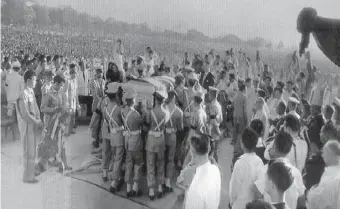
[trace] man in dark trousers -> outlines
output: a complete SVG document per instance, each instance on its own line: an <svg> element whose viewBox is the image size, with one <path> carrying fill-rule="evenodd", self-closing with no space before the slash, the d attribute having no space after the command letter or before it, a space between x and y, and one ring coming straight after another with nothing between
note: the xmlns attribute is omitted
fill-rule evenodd
<svg viewBox="0 0 340 209"><path fill-rule="evenodd" d="M204 72L201 73L200 76L199 82L202 87L207 91L209 90L209 86L214 86L215 84L215 78L211 72L210 73L210 69L209 62L206 62L204 68Z"/></svg>

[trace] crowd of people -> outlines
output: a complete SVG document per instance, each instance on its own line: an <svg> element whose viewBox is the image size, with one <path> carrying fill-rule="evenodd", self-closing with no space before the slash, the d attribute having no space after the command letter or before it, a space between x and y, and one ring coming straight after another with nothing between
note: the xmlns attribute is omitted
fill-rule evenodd
<svg viewBox="0 0 340 209"><path fill-rule="evenodd" d="M262 62L258 51L253 64L244 52L228 50L223 55L211 50L204 56L185 54L181 63L168 63L158 57L155 51L147 46L144 56L132 57L130 62L125 62L123 41L118 39L112 54L114 62L98 59L89 62L89 57L76 58L63 54L63 48L51 52L56 48L38 44L46 50L38 51L14 49L8 51L12 56L4 57L1 67L2 81L7 103L7 114L17 122L24 151L24 169L23 182L36 183L35 177L51 167L58 167L61 172L73 169L68 165L65 150L65 142L68 136L75 133L77 125L75 117L89 111L92 116L89 127L91 131L93 154L102 160L102 180L111 182L109 191L114 194L126 183L126 196L130 198L143 195L139 185L145 166L149 199L154 200L174 191L172 182L176 169L180 173L175 184L182 189L185 197L184 208L219 208L221 192L221 177L218 156L221 151L220 142L226 138L233 138L230 142L233 146L232 174L229 186L230 209L283 208L333 208L340 208L340 75L330 77L313 66L311 55L306 53L307 66L300 65L298 57L294 53L289 70L270 69L269 65ZM138 91L123 84L130 80L147 78L154 76L167 76L176 78L172 89L153 91L153 101L147 105L135 104ZM56 41L40 39L31 42L51 44ZM82 98L91 95L92 103L83 103ZM21 49L29 49L37 47L20 45ZM42 134L42 140L37 146L36 139ZM87 53L91 53L90 49L83 48Z"/></svg>

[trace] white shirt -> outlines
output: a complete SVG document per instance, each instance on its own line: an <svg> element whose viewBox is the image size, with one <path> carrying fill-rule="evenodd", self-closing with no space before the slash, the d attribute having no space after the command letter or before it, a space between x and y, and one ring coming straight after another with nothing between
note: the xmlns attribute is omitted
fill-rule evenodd
<svg viewBox="0 0 340 209"><path fill-rule="evenodd" d="M270 113L269 118L272 118L273 119L278 117L277 110L276 112L277 106L278 106L280 102L284 102L283 98L281 97L280 99L274 98L269 99L269 101L267 102Z"/></svg>
<svg viewBox="0 0 340 209"><path fill-rule="evenodd" d="M261 159L254 153L245 153L236 161L231 178L229 186L229 196L230 204L232 205L232 209L241 209L245 208L246 204L254 199L253 187L256 180L257 180L261 170L263 170L263 163Z"/></svg>
<svg viewBox="0 0 340 209"><path fill-rule="evenodd" d="M230 85L227 89L227 93L229 97L229 100L233 101L234 97L235 96L237 91L238 91L238 86L237 81L233 81L235 82L230 83Z"/></svg>
<svg viewBox="0 0 340 209"><path fill-rule="evenodd" d="M16 102L16 101L19 97L21 92L24 88L24 80L22 76L19 73L12 70L7 74L5 83L6 87L6 91L7 101L11 103Z"/></svg>
<svg viewBox="0 0 340 209"><path fill-rule="evenodd" d="M286 157L292 165L299 169L299 170L301 173L305 166L305 162L307 158L308 148L308 146L305 140L302 139L297 135L293 136L291 137L293 137L293 141L295 145L295 149L293 145L290 151ZM269 155L269 149L272 148L274 141L272 141L266 148L264 155L265 159L269 160L271 159Z"/></svg>
<svg viewBox="0 0 340 209"><path fill-rule="evenodd" d="M293 90L292 92L284 91L282 96L284 101L285 101L286 105L288 103L289 97L291 97L293 93Z"/></svg>
<svg viewBox="0 0 340 209"><path fill-rule="evenodd" d="M291 165L287 158L286 160L289 165L291 169L292 174L294 178L294 182L293 183L288 189L285 194L285 201L289 208L296 208L297 204L297 200L303 193L304 195L305 187L303 181L302 176L300 172L296 167ZM260 192L264 195L264 201L268 202L272 202L269 194L265 192L265 185L268 180L267 181L267 176L268 164L266 164L258 179L255 183L255 184L259 191Z"/></svg>
<svg viewBox="0 0 340 209"><path fill-rule="evenodd" d="M221 186L221 177L219 169L217 166L212 164L209 160L208 162L198 167L197 167L195 175L186 194L185 209L218 209L220 200Z"/></svg>
<svg viewBox="0 0 340 209"><path fill-rule="evenodd" d="M89 73L87 69L83 70L85 71L78 70L77 73L78 92L78 95L88 95L89 93Z"/></svg>
<svg viewBox="0 0 340 209"><path fill-rule="evenodd" d="M324 172L321 178L320 182L317 187L312 187L309 192L307 198L307 208L310 209L340 209L340 165L337 166L327 167L326 167Z"/></svg>

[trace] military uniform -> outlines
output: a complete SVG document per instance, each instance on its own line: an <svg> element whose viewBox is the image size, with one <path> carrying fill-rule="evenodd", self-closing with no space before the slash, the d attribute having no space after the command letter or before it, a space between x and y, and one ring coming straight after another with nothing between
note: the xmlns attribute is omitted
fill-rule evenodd
<svg viewBox="0 0 340 209"><path fill-rule="evenodd" d="M219 91L219 90L215 88L210 86L209 91L213 94L214 94L215 98L212 98L212 100L207 107L208 123L208 133L211 137L212 135L213 142L213 146L214 150L213 151L215 160L218 161L219 139L220 141L221 132L219 128L220 124L223 120L222 115L222 108L220 104L217 100L217 95Z"/></svg>
<svg viewBox="0 0 340 209"><path fill-rule="evenodd" d="M19 96L17 108L18 116L18 122L20 133L21 139L23 143L23 164L24 168L23 177L23 181L31 183L38 182L35 178L35 169L36 147L36 141L38 134L37 129L37 125L40 120L40 113L35 97L33 89L26 87Z"/></svg>
<svg viewBox="0 0 340 209"><path fill-rule="evenodd" d="M177 131L182 131L184 127L183 126L183 112L179 107L174 104L173 107L169 107L169 111L170 113L169 117L169 121L166 125L165 143L168 150L166 158L167 158L166 173L166 181L167 179L166 185L169 191L171 191L170 179L171 179L173 174L174 168L174 161L177 148Z"/></svg>
<svg viewBox="0 0 340 209"><path fill-rule="evenodd" d="M121 110L122 119L124 123L124 129L125 127L124 133L125 141L126 157L125 162L126 166L125 175L125 181L127 184L127 197L135 196L139 196L141 193L138 187L138 185L141 175L143 164L143 145L141 135L141 127L143 123L143 116L132 107L126 106ZM130 100L134 99L138 95L132 89L124 95L125 99L130 99ZM133 182L133 187L131 192L131 186Z"/></svg>
<svg viewBox="0 0 340 209"><path fill-rule="evenodd" d="M146 123L150 125L150 129L147 137L145 149L146 151L147 173L147 182L149 190L149 197L152 201L154 198L154 187L158 184L159 197L163 195L164 174L164 170L165 138L164 133L165 129L165 125L167 122L169 114L168 111L161 107L155 107L151 109L148 115ZM155 96L165 98L167 97L164 92L160 92L155 94Z"/></svg>
<svg viewBox="0 0 340 209"><path fill-rule="evenodd" d="M103 118L102 132L103 142L103 178L107 177L107 171L110 165L111 155L113 158L113 163L112 180L111 185L109 191L114 194L116 190L119 190L122 185L121 174L123 161L124 149L124 144L123 129L124 131L123 122L121 116L121 107L115 102L109 102L105 107L104 105L102 110ZM114 94L118 92L119 83L109 83L106 93Z"/></svg>
<svg viewBox="0 0 340 209"><path fill-rule="evenodd" d="M208 121L206 112L201 104L194 108L193 112L190 113L190 128L189 133L185 141L185 150L186 156L183 165L184 168L191 160L191 156L189 152L189 146L191 137L198 133L202 134L203 133L207 133L207 123ZM195 96L196 97L200 97L203 101L204 94L201 92L197 92Z"/></svg>

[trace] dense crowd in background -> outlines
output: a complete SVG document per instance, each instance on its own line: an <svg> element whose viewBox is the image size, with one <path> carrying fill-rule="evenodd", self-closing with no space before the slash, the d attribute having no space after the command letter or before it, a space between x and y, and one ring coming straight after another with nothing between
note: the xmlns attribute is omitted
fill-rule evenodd
<svg viewBox="0 0 340 209"><path fill-rule="evenodd" d="M139 185L144 166L146 171L149 198L153 200L173 191L173 173L179 172L176 185L183 190L185 208L218 208L221 190L221 175L218 168L220 148L220 141L230 137L234 150L232 164L232 175L229 186L230 207L234 209L281 208L340 208L340 74L327 74L313 65L313 57L308 51L302 61L294 52L287 69L271 67L277 63L263 63L259 50L253 55L231 48L220 54L214 50L193 54L186 52L176 61L167 57L170 51L159 55L160 49L147 47L144 52L132 52L121 38L114 42L75 37L27 32L2 33L2 58L1 73L3 98L1 102L6 102L7 116L17 122L24 145L24 182L36 183L35 177L51 167L59 167L59 171L71 170L65 151L65 139L76 132L76 116L92 115L90 126L94 156L102 160L103 171L102 176L103 181L111 180L109 192L114 193L121 189L123 184L127 184L126 194L128 198L143 195ZM129 82L153 77L172 77L175 81L170 89L151 92L154 98L151 105L137 105L135 100L140 90L129 88ZM42 134L43 141L36 146L35 137Z"/></svg>

